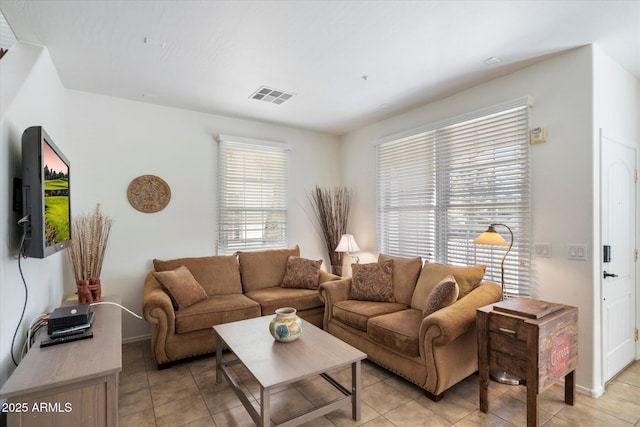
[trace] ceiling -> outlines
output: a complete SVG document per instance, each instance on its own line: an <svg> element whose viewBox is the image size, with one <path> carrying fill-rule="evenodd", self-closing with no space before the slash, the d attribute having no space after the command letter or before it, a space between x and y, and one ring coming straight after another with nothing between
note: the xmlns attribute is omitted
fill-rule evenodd
<svg viewBox="0 0 640 427"><path fill-rule="evenodd" d="M0 9L19 40L46 46L66 88L197 111L284 124L338 135L415 106L436 100L569 49L594 43L635 76L640 78L640 1L190 1L180 0L150 1L0 0ZM249 98L261 85L295 94L280 105ZM497 58L499 63L485 64L487 58Z"/></svg>

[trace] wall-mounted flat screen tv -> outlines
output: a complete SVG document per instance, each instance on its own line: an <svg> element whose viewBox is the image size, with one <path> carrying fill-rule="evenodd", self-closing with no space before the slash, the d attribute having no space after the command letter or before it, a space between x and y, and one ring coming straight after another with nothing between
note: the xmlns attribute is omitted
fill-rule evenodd
<svg viewBox="0 0 640 427"><path fill-rule="evenodd" d="M64 249L70 245L71 241L70 176L70 162L41 126L34 126L25 130L22 137L23 193L23 213L28 220L23 224L26 228L22 251L23 256L38 258L43 258Z"/></svg>

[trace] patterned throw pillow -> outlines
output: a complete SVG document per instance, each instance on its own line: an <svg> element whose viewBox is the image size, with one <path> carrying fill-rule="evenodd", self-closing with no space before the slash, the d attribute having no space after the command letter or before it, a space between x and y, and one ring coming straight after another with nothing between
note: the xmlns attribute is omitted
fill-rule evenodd
<svg viewBox="0 0 640 427"><path fill-rule="evenodd" d="M378 262L383 262L392 259L394 263L393 268L393 281L394 297L397 302L410 305L417 281L421 271L423 263L421 257L411 258L407 258L385 255L387 254L379 254L378 258Z"/></svg>
<svg viewBox="0 0 640 427"><path fill-rule="evenodd" d="M191 272L185 266L181 266L173 270L158 272L153 272L154 277L166 288L170 295L175 308L179 310L186 308L194 304L207 298L206 292L193 276Z"/></svg>
<svg viewBox="0 0 640 427"><path fill-rule="evenodd" d="M423 311L423 317L427 317L429 315L442 308L449 306L457 300L459 293L459 287L453 275L449 274L434 287L427 297Z"/></svg>
<svg viewBox="0 0 640 427"><path fill-rule="evenodd" d="M293 288L318 289L319 283L320 267L322 263L322 260L311 260L294 256L289 256L287 262L285 274L280 287Z"/></svg>
<svg viewBox="0 0 640 427"><path fill-rule="evenodd" d="M381 263L359 264L352 264L352 281L350 293L350 298L358 300L385 302L395 302L392 279L393 273L393 260L389 260Z"/></svg>

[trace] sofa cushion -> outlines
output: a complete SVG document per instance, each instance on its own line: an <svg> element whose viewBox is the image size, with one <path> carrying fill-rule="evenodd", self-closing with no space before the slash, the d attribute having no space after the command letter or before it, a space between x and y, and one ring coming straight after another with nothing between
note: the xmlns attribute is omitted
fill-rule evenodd
<svg viewBox="0 0 640 427"><path fill-rule="evenodd" d="M311 260L294 256L289 256L287 262L284 277L281 286L284 287L310 289L318 289L319 283L320 267L322 263L322 260Z"/></svg>
<svg viewBox="0 0 640 427"><path fill-rule="evenodd" d="M419 356L419 339L418 337L421 323L423 319L422 310L409 309L371 318L368 323L367 333L370 338L375 341L399 352L411 356Z"/></svg>
<svg viewBox="0 0 640 427"><path fill-rule="evenodd" d="M260 316L260 307L258 303L240 294L235 294L231 295L221 295L209 297L183 310L177 311L175 320L176 328L176 333L183 333L211 328L214 325L252 318Z"/></svg>
<svg viewBox="0 0 640 427"><path fill-rule="evenodd" d="M394 297L396 302L404 303L408 306L411 304L411 300L422 266L422 260L420 257L414 258L404 258L380 254L378 258L378 263L393 259L393 273L392 277Z"/></svg>
<svg viewBox="0 0 640 427"><path fill-rule="evenodd" d="M365 331L367 330L367 321L373 317L391 313L398 311L405 310L407 306L400 303L376 302L370 301L348 300L340 301L333 305L332 310L332 316L336 319L348 326Z"/></svg>
<svg viewBox="0 0 640 427"><path fill-rule="evenodd" d="M287 261L289 256L300 256L299 247L287 249L276 249L247 252L238 252L239 269L242 281L242 286L245 293L256 290L271 287L280 286L284 278Z"/></svg>
<svg viewBox="0 0 640 427"><path fill-rule="evenodd" d="M393 291L393 283L392 279L393 269L393 260L388 260L381 263L357 264L352 264L352 282L350 290L350 298L360 300L368 301L391 302L395 302Z"/></svg>
<svg viewBox="0 0 640 427"><path fill-rule="evenodd" d="M273 314L277 308L286 307L292 307L299 311L305 310L318 307L324 307L324 303L321 299L317 290L291 288L285 288L278 286L276 287L261 289L249 292L244 295L257 302L261 307L261 315Z"/></svg>
<svg viewBox="0 0 640 427"><path fill-rule="evenodd" d="M242 294L242 285L240 281L240 277L237 260L235 256L212 256L206 257L182 258L164 261L156 259L152 260L156 271L162 271L173 270L181 266L185 266L192 274L195 279L204 289L209 296L217 295L238 294Z"/></svg>
<svg viewBox="0 0 640 427"><path fill-rule="evenodd" d="M184 309L194 304L207 298L207 293L197 281L186 267L181 266L173 270L153 273L154 277L166 288L170 295L174 306L179 310Z"/></svg>
<svg viewBox="0 0 640 427"><path fill-rule="evenodd" d="M454 303L458 299L459 291L459 287L453 275L449 274L433 288L427 297L423 311L423 316L426 317L438 310Z"/></svg>
<svg viewBox="0 0 640 427"><path fill-rule="evenodd" d="M462 298L478 285L482 280L486 267L485 265L477 266L457 266L444 264L430 263L425 263L418 279L411 303L411 308L417 309L422 311L427 297L433 288L445 277L450 274L454 276L459 287L459 294L458 299Z"/></svg>

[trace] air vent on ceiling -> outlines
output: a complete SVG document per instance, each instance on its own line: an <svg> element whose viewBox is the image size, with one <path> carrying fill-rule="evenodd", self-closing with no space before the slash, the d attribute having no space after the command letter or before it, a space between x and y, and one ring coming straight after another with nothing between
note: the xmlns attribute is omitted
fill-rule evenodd
<svg viewBox="0 0 640 427"><path fill-rule="evenodd" d="M485 59L484 58L483 63L488 66L493 66L498 64L502 62L501 61L499 58L493 57L489 57Z"/></svg>
<svg viewBox="0 0 640 427"><path fill-rule="evenodd" d="M294 94L283 91L262 86L250 96L250 98L267 102L277 104L281 104L291 98Z"/></svg>

